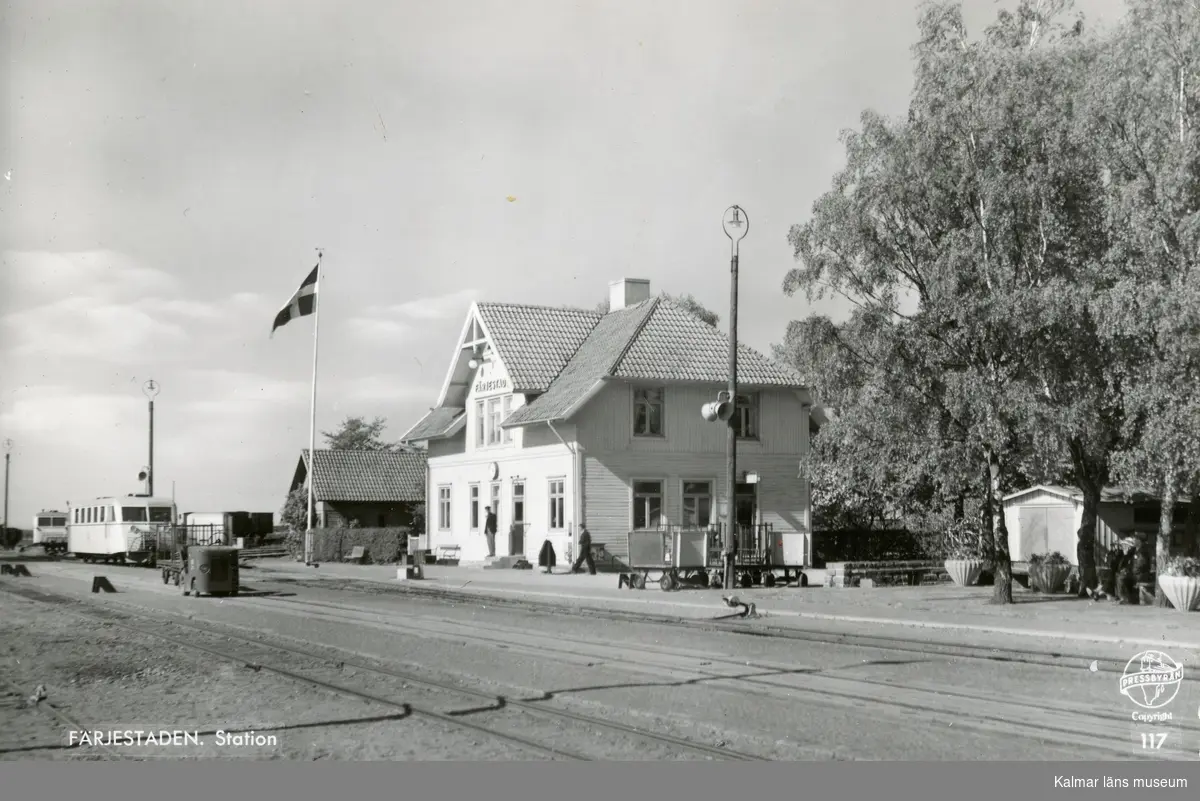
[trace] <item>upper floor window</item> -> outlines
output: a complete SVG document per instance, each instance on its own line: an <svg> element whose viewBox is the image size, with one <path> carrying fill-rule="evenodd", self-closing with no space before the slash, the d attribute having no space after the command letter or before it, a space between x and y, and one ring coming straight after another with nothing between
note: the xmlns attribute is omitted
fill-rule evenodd
<svg viewBox="0 0 1200 801"><path fill-rule="evenodd" d="M665 393L663 388L636 388L634 392L634 436L663 436L665 432L664 422L665 410L664 397Z"/></svg>
<svg viewBox="0 0 1200 801"><path fill-rule="evenodd" d="M754 439L759 438L759 397L757 393L742 395L738 394L733 424L739 438Z"/></svg>
<svg viewBox="0 0 1200 801"><path fill-rule="evenodd" d="M512 408L512 395L508 395L501 397L497 396L476 401L475 406L475 440L477 448L512 443L512 432L501 428L501 425L511 412Z"/></svg>
<svg viewBox="0 0 1200 801"><path fill-rule="evenodd" d="M502 412L501 423L508 418L512 411L512 395L504 395L502 402ZM512 440L512 429L502 429L502 444L511 444Z"/></svg>

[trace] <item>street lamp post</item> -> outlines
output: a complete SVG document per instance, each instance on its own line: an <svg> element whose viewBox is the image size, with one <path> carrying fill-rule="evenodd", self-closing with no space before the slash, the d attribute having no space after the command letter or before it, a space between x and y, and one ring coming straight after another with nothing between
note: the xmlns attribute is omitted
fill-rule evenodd
<svg viewBox="0 0 1200 801"><path fill-rule="evenodd" d="M737 545L736 522L736 494L737 428L735 419L737 410L738 289L739 243L748 234L749 220L743 209L735 205L726 210L723 220L723 228L731 243L730 302L730 322L728 364L728 396L726 404L718 409L716 416L727 424L726 484L727 488L726 523L726 535L724 547L724 589L733 589L735 585L734 571Z"/></svg>
<svg viewBox="0 0 1200 801"><path fill-rule="evenodd" d="M146 473L146 490L148 495L153 496L154 490L154 399L160 391L160 385L151 378L143 384L143 391L149 401L149 444L148 463Z"/></svg>
<svg viewBox="0 0 1200 801"><path fill-rule="evenodd" d="M5 454L5 470L4 493L3 524L3 536L7 537L8 521L9 487L9 470L11 451L13 447L13 441L10 439L5 439L3 443Z"/></svg>

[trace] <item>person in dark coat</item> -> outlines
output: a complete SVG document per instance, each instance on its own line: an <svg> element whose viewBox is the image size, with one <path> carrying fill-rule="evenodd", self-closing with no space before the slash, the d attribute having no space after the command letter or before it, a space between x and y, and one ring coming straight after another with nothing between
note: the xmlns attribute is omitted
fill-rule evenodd
<svg viewBox="0 0 1200 801"><path fill-rule="evenodd" d="M579 555L571 571L573 573L578 573L583 563L587 562L589 574L594 575L597 573L591 549L591 535L585 526L581 530L579 538Z"/></svg>
<svg viewBox="0 0 1200 801"><path fill-rule="evenodd" d="M543 572L548 574L552 572L552 568L556 565L556 554L553 545L549 539L545 539L539 555L539 567L545 568Z"/></svg>
<svg viewBox="0 0 1200 801"><path fill-rule="evenodd" d="M484 508L486 513L484 532L487 542L489 557L495 557L495 544L497 529L497 518L490 506Z"/></svg>

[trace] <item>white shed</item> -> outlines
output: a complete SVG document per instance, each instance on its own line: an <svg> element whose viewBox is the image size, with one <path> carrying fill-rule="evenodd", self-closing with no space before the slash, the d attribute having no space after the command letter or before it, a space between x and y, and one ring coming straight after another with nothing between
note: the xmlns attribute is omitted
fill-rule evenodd
<svg viewBox="0 0 1200 801"><path fill-rule="evenodd" d="M1076 488L1057 485L1038 485L1004 497L1005 524L1008 530L1011 557L1014 562L1027 562L1031 555L1058 551L1076 565L1077 531L1082 522L1083 504L1082 493ZM1157 530L1159 499L1151 494L1112 486L1102 491L1096 528L1096 546L1098 555L1111 548L1125 532L1151 533ZM1175 510L1176 539L1180 538L1188 499L1181 499Z"/></svg>

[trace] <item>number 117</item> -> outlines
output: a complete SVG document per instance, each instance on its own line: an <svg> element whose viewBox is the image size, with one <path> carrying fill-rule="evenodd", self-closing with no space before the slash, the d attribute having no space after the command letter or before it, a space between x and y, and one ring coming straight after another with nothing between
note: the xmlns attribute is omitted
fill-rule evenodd
<svg viewBox="0 0 1200 801"><path fill-rule="evenodd" d="M1167 737L1167 733L1141 733L1141 741L1143 749L1161 749Z"/></svg>

